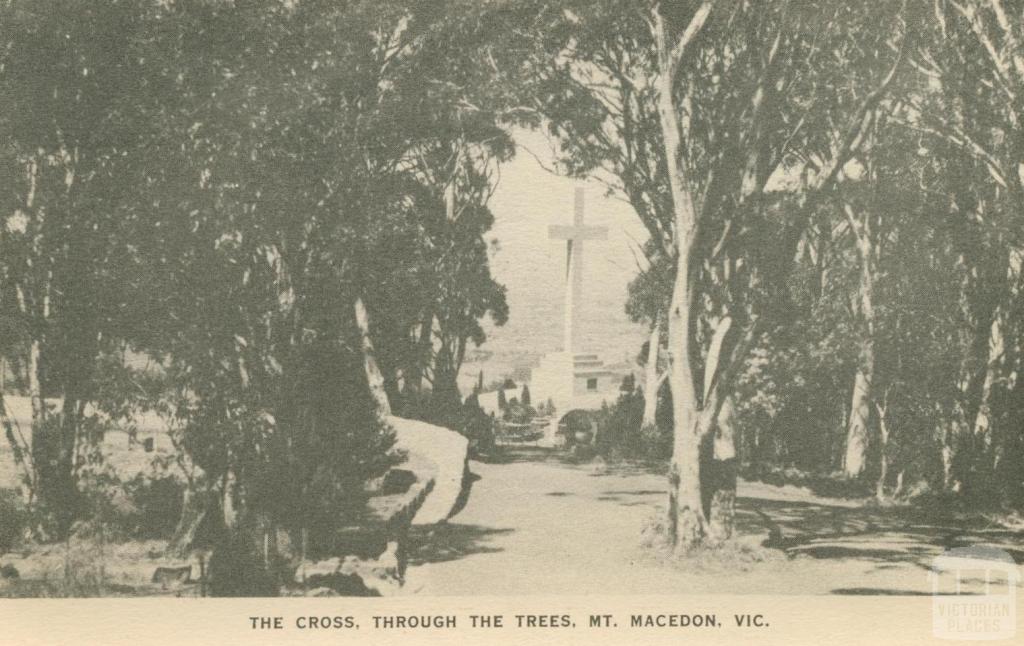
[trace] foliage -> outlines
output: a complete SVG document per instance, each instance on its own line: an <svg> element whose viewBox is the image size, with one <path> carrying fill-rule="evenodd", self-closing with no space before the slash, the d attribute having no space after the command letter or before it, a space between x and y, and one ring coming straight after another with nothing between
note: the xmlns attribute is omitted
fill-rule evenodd
<svg viewBox="0 0 1024 646"><path fill-rule="evenodd" d="M494 448L495 420L481 408L476 393L468 397L462 408L461 417L456 425L449 427L456 429L469 440L469 446L471 455L479 456L488 452Z"/></svg>
<svg viewBox="0 0 1024 646"><path fill-rule="evenodd" d="M509 378L477 390L498 390L500 423L483 412L475 395L463 403L457 382L469 345L485 343L486 320L500 326L510 316L505 291L490 271L491 198L503 164L515 156L514 127L542 128L554 143L562 172L595 179L629 204L646 231L625 308L658 339L646 397L656 397L655 424L642 426L645 395L632 384L596 419L596 448L608 456L673 458L674 475L689 477L735 456L753 476L832 480L844 468L858 491L871 479L880 498L923 488L977 503L1024 506L1024 327L1021 151L1024 78L1019 7L1000 0L854 6L848 3L683 3L595 0L454 2L298 2L9 0L0 8L0 288L0 356L13 378L4 387L31 397L33 421L26 438L0 415L23 480L32 530L56 539L90 516L121 533L166 535L181 503L177 480L161 472L122 484L103 460L99 440L114 424L134 435L139 417L155 413L169 428L183 485L218 497L246 518L322 531L356 516L365 500L364 483L390 468L393 437L374 393L377 365L390 410L457 429L477 452L490 450L496 423L524 425L555 412L550 401L534 408L528 387L508 402ZM706 529L693 503L700 478L672 490L677 512L695 514L694 539ZM590 416L569 414L569 435L592 431Z"/></svg>
<svg viewBox="0 0 1024 646"><path fill-rule="evenodd" d="M494 221L487 204L500 165L515 151L500 121L524 122L480 107L487 96L501 103L496 86L483 84L477 49L488 26L466 15L440 13L431 3L234 2L109 0L95 4L15 1L0 6L0 90L11 108L0 115L0 175L7 187L0 210L0 326L5 330L2 353L29 376L23 387L36 404L48 395L64 398L58 415L36 405L33 418L39 498L52 507L62 504L57 535L92 507L90 490L115 487L98 474L80 471L75 447L87 447L100 417L133 429L133 418L152 410L169 424L188 486L217 490L245 514L270 514L275 522L319 526L351 517L362 504L362 483L389 468L392 436L369 395L363 341L372 340L396 409L405 394L428 415L442 416L461 399L454 384L468 343L483 343L482 318L501 324L508 315L503 288L490 275L485 234ZM148 356L158 368L147 376L123 368L126 354ZM139 496L172 495L161 483L133 483ZM370 330L361 330L352 309L362 301L370 314ZM479 416L470 416L473 435L486 436ZM451 30L463 31L462 47L452 47ZM417 394L421 377L430 383L428 397ZM396 391L399 377L409 393Z"/></svg>
<svg viewBox="0 0 1024 646"><path fill-rule="evenodd" d="M594 442L597 453L606 458L618 458L666 461L671 456L671 402L667 384L663 384L658 403L658 418L656 424L646 426L642 424L645 395L628 374L624 379L619 397L613 404L604 406L596 415L596 433Z"/></svg>
<svg viewBox="0 0 1024 646"><path fill-rule="evenodd" d="M125 525L125 532L131 537L143 539L170 539L181 517L184 492L185 487L181 479L171 475L155 473L157 474L138 474L132 479L123 483L124 492L131 504L130 513L119 521Z"/></svg>
<svg viewBox="0 0 1024 646"><path fill-rule="evenodd" d="M0 554L12 551L20 542L29 528L28 513L24 506L23 500L16 490L8 489L0 489Z"/></svg>

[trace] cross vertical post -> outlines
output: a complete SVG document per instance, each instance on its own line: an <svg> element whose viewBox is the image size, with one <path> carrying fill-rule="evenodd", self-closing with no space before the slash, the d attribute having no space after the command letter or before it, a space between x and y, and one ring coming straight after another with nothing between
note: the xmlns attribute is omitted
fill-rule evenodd
<svg viewBox="0 0 1024 646"><path fill-rule="evenodd" d="M583 280L583 241L588 240L602 240L607 238L607 228L584 226L584 189L578 186L575 191L573 225L549 225L549 239L566 240L565 303L565 312L563 337L564 351L571 354L575 352L575 330L580 309Z"/></svg>

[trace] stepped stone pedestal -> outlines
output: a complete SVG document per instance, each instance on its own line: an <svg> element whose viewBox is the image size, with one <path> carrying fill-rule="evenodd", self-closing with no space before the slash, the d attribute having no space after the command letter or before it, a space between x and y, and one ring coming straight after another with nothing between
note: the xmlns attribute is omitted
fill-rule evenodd
<svg viewBox="0 0 1024 646"><path fill-rule="evenodd" d="M539 366L532 371L530 389L543 401L550 398L558 412L564 413L574 409L599 409L603 401L614 401L618 394L621 377L617 372L610 370L596 354L556 352L543 356Z"/></svg>

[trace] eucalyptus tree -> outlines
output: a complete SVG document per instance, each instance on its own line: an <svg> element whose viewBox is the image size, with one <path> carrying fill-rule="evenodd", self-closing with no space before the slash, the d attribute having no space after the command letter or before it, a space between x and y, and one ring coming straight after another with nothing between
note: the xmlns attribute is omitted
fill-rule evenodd
<svg viewBox="0 0 1024 646"><path fill-rule="evenodd" d="M534 9L527 23L547 55L528 63L534 75L533 96L549 120L575 171L610 178L611 189L627 197L651 235L649 251L663 255L672 268L665 322L675 430L669 481L669 526L673 544L682 550L706 539L717 540L730 535L735 476L735 450L730 422L732 381L761 332L774 326L779 313L779 293L807 224L862 142L863 129L891 83L901 56L904 31L900 6L887 7L880 22L878 11L835 4L724 2L665 3L659 2L610 3L581 1Z"/></svg>
<svg viewBox="0 0 1024 646"><path fill-rule="evenodd" d="M468 338L481 341L478 320L486 315L505 316L504 293L489 275L483 235L492 220L484 205L493 181L486 170L507 157L507 137L485 118L475 125L458 118L461 93L451 89L466 51L439 48L448 16L423 3L302 1L277 3L177 2L152 9L147 42L148 116L161 126L141 153L134 208L148 224L137 254L144 259L134 283L144 310L164 314L132 339L147 351L161 356L175 386L184 447L207 475L207 491L219 504L229 525L261 524L329 528L328 518L352 512L362 496L362 481L386 469L391 438L384 418L396 405L398 381L439 362L435 347L419 354L415 334L440 335L439 346L456 355L445 364L447 381ZM442 195L454 183L460 203L450 215ZM450 163L453 150L466 150L458 167Z"/></svg>
<svg viewBox="0 0 1024 646"><path fill-rule="evenodd" d="M967 351L963 352L958 384L957 409L944 428L944 459L949 486L964 488L969 474L1001 473L1000 483L1021 492L1021 479L1015 475L1021 464L1021 437L1015 420L1021 411L1020 349L1021 237L1021 213L1024 206L1024 179L1021 175L1024 97L1024 53L1020 48L1024 32L1020 3L997 0L967 0L963 2L935 1L921 3L921 14L927 18L912 59L920 87L913 97L913 112L907 115L904 126L924 136L924 145L943 161L944 193L953 215L949 225L956 230L950 241L962 276L960 309L963 315ZM958 475L954 473L953 462L966 463Z"/></svg>
<svg viewBox="0 0 1024 646"><path fill-rule="evenodd" d="M19 356L32 406L32 443L39 471L40 500L58 512L64 528L73 518L77 497L75 448L82 443L87 404L96 398L96 363L101 352L115 348L123 323L124 293L117 287L132 254L129 237L132 221L121 208L129 188L124 180L130 153L150 126L138 118L143 71L137 47L146 4L129 0L91 3L8 1L0 3L0 92L6 106L0 115L0 167L4 189L0 199L0 305L5 327L15 328ZM63 398L57 414L45 399L49 397Z"/></svg>
<svg viewBox="0 0 1024 646"><path fill-rule="evenodd" d="M491 277L486 234L495 219L486 204L494 190L498 165L508 160L513 151L511 139L491 115L467 114L457 103L457 96L434 90L427 100L434 102L431 121L419 130L421 138L405 152L411 226L384 241L387 252L375 255L380 259L380 289L368 305L376 311L384 361L384 377L390 401L407 414L433 416L421 408L450 410L462 406L456 381L470 341L478 345L486 340L480 321L489 316L500 326L509 316L503 287Z"/></svg>

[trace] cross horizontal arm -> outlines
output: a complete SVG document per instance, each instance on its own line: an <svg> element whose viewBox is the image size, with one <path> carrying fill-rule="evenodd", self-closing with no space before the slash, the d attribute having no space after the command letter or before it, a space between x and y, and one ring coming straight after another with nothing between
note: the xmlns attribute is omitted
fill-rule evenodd
<svg viewBox="0 0 1024 646"><path fill-rule="evenodd" d="M584 240L606 240L608 229L604 227L578 226L563 225L549 225L549 238L577 241Z"/></svg>

